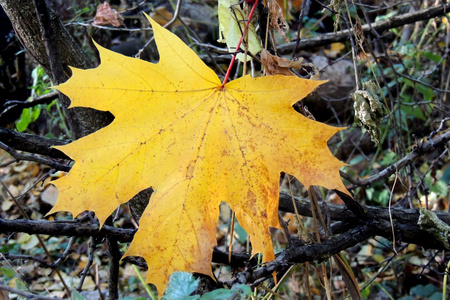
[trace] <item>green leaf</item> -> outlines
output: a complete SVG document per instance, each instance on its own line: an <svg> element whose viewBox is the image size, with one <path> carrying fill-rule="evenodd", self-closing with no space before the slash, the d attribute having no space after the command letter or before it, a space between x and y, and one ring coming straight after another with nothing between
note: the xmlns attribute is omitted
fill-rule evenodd
<svg viewBox="0 0 450 300"><path fill-rule="evenodd" d="M250 299L252 292L251 288L249 286L242 284L240 284L235 286L234 285L232 289L218 289L207 293L203 295L200 299L201 300L221 300L236 299L234 300L243 299Z"/></svg>
<svg viewBox="0 0 450 300"><path fill-rule="evenodd" d="M238 236L238 240L241 244L245 244L248 235L247 234L247 233L242 227L239 223L238 220L236 220L234 229Z"/></svg>
<svg viewBox="0 0 450 300"><path fill-rule="evenodd" d="M12 268L4 266L3 265L0 269L0 274L5 276L9 278L13 278L15 276L15 272Z"/></svg>
<svg viewBox="0 0 450 300"><path fill-rule="evenodd" d="M189 296L194 292L197 287L199 283L200 279L195 279L191 273L185 272L174 272L171 276L166 289L165 293L162 298L164 300L195 300L201 297L197 295Z"/></svg>
<svg viewBox="0 0 450 300"><path fill-rule="evenodd" d="M20 119L16 122L16 127L19 132L23 132L24 131L28 128L29 124L35 121L39 118L41 110L41 109L37 107L33 107L31 108L27 108L23 109Z"/></svg>
<svg viewBox="0 0 450 300"><path fill-rule="evenodd" d="M31 111L31 122L33 122L37 120L40 115L41 109L36 107L34 107Z"/></svg>
<svg viewBox="0 0 450 300"><path fill-rule="evenodd" d="M422 285L420 284L416 286L411 288L410 293L410 295L414 296L418 296L423 298L427 298L436 292L437 292L437 288L433 285L432 284Z"/></svg>
<svg viewBox="0 0 450 300"><path fill-rule="evenodd" d="M417 84L416 87L419 92L423 95L425 101L432 101L435 95L433 90L429 87L419 84Z"/></svg>
<svg viewBox="0 0 450 300"><path fill-rule="evenodd" d="M29 291L24 281L18 278L17 277L14 281L15 287L20 290L23 291L29 292Z"/></svg>
<svg viewBox="0 0 450 300"><path fill-rule="evenodd" d="M439 63L441 60L442 58L443 57L430 51L422 51L419 53L425 57L434 62Z"/></svg>
<svg viewBox="0 0 450 300"><path fill-rule="evenodd" d="M22 112L20 118L16 123L16 127L19 132L22 132L26 130L31 122L31 112L29 108L25 108Z"/></svg>
<svg viewBox="0 0 450 300"><path fill-rule="evenodd" d="M75 290L71 290L71 292L72 300L86 300L86 298L77 291Z"/></svg>

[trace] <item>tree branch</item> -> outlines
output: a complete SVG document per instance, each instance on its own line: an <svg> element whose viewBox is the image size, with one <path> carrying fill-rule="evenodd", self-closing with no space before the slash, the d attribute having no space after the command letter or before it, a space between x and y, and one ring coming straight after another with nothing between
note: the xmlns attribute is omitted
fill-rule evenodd
<svg viewBox="0 0 450 300"><path fill-rule="evenodd" d="M278 255L275 260L259 268L247 277L247 282L255 282L257 279L270 277L273 272L283 267L289 266L293 264L311 261L316 261L321 262L341 251L351 247L375 235L373 226L366 224L357 227L336 237L326 240L319 244L308 245L304 246L287 248ZM243 282L233 282L236 283L245 283Z"/></svg>
<svg viewBox="0 0 450 300"><path fill-rule="evenodd" d="M44 155L49 156L52 158L71 159L60 151L50 147L52 146L61 145L65 145L71 142L70 140L49 139L36 135L21 133L5 128L0 127L0 142L1 142L15 150L30 152L30 153Z"/></svg>
<svg viewBox="0 0 450 300"><path fill-rule="evenodd" d="M450 11L450 3L446 3L440 5L425 9L410 13L394 16L389 19L364 25L362 27L364 34L370 34L371 29L379 32L424 20L444 15ZM301 40L297 45L296 41L278 47L277 50L279 54L286 54L295 50L305 49L327 45L336 42L340 42L348 39L350 33L352 33L353 29L347 30L349 29L326 34L313 38Z"/></svg>
<svg viewBox="0 0 450 300"><path fill-rule="evenodd" d="M353 185L352 189L359 186L367 186L380 179L388 177L393 174L398 170L402 168L407 165L411 164L415 159L419 157L425 153L428 153L436 149L436 147L446 143L450 140L450 129L448 131L425 143L421 143L414 148L413 151L395 163L386 168L377 174L367 178L363 179L356 179L341 171L341 176L351 182Z"/></svg>
<svg viewBox="0 0 450 300"><path fill-rule="evenodd" d="M18 289L13 288L3 284L0 284L0 290L3 290L11 293L16 294L20 296L26 297L26 299L46 300L54 300L59 298L54 297L50 297L42 296L28 292L23 291Z"/></svg>
<svg viewBox="0 0 450 300"><path fill-rule="evenodd" d="M23 109L33 107L40 104L50 104L53 100L58 99L58 92L50 92L50 93L37 97L31 100L26 102L14 100L9 100L3 104L4 109L0 113L0 126L5 126L15 121L20 115Z"/></svg>
<svg viewBox="0 0 450 300"><path fill-rule="evenodd" d="M37 62L41 64L50 75L51 69L45 46L41 37L39 22L36 15L33 0L0 0L0 4L10 19L19 40L24 47ZM56 11L49 6L47 0L38 0L45 1L48 10L49 20L54 34L53 38L61 56L61 61L64 71L65 78L69 77L71 73L69 66L85 69L94 67L87 57L87 56L65 28ZM77 107L68 110L68 116L71 120L75 139L89 134L109 124L114 118L111 113L87 108Z"/></svg>
<svg viewBox="0 0 450 300"><path fill-rule="evenodd" d="M45 165L49 166L57 170L68 171L72 168L68 165L61 164L50 158L43 156L42 156L35 154L26 154L17 152L16 150L0 141L0 149L2 149L9 153L16 161L34 161L39 163ZM0 165L0 167L6 166L7 165L11 163L12 162L8 162Z"/></svg>
<svg viewBox="0 0 450 300"><path fill-rule="evenodd" d="M105 225L100 229L98 224L87 224L77 220L57 221L13 220L0 219L0 233L15 232L25 232L31 234L37 233L60 236L87 236L113 238L120 242L131 242L136 231L135 229L123 229ZM360 227L365 225L364 230L370 229L369 236L379 235L391 240L392 236L391 225L389 217L389 212L387 208L378 207L362 206L371 218L366 220L361 220L345 206L328 203L325 206L322 202L321 206L322 214L327 216L333 221L340 221L333 224L332 229L342 227L351 229L346 233L343 233L333 239L337 239L336 248L339 243L345 243L340 239L347 239L347 233ZM439 249L444 250L445 248L434 236L426 231L421 229L417 224L420 215L418 211L399 207L393 207L391 212L396 232L403 242L412 243L427 248ZM311 217L312 215L309 200L294 197L298 212L302 215ZM294 212L291 196L284 193L280 193L280 210L288 212ZM226 263L228 254L214 249L213 260L220 263ZM450 216L446 213L437 213L438 218L450 226ZM249 258L248 256L234 256L234 264L242 266L245 260ZM352 239L350 241L357 243L362 241L358 240ZM340 233L335 229L333 234ZM310 259L315 259L316 255Z"/></svg>

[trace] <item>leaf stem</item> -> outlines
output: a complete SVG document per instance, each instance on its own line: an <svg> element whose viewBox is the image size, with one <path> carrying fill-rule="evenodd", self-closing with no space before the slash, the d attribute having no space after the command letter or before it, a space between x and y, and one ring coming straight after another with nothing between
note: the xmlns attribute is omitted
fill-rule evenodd
<svg viewBox="0 0 450 300"><path fill-rule="evenodd" d="M157 296L155 296L149 287L136 265L132 264L134 265L132 265L140 281L143 285L146 292L150 297L153 300L157 300Z"/></svg>
<svg viewBox="0 0 450 300"><path fill-rule="evenodd" d="M221 87L222 88L224 87L228 80L237 55L244 37L247 33L251 18L252 18L257 5L259 1L260 0L256 0L253 4L252 8L248 16L248 18L246 22L245 27L239 40L234 53L232 59L228 68L222 84Z"/></svg>

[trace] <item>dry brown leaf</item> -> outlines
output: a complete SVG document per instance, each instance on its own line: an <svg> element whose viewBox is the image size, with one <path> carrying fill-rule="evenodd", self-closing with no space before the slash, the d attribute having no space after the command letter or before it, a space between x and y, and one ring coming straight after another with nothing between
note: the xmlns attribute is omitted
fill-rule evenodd
<svg viewBox="0 0 450 300"><path fill-rule="evenodd" d="M123 24L124 19L116 10L111 8L108 2L105 1L103 4L98 5L96 14L94 18L93 24L96 25L111 25L115 27L121 27Z"/></svg>
<svg viewBox="0 0 450 300"><path fill-rule="evenodd" d="M283 38L286 42L290 42L289 41L286 37L286 33L289 29L289 27L287 23L283 14L283 11L279 4L274 0L268 0L267 5L270 22L270 27L276 30Z"/></svg>
<svg viewBox="0 0 450 300"><path fill-rule="evenodd" d="M295 74L289 70L290 68L294 69L298 69L302 67L303 58L301 58L298 60L294 61L279 57L275 56L271 54L266 50L262 48L261 55L261 63L264 68L264 75L278 75L295 76Z"/></svg>

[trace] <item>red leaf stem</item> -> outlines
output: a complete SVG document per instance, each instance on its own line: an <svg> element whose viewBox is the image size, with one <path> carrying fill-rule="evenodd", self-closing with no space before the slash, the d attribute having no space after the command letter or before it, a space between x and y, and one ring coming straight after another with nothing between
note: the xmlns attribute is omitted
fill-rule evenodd
<svg viewBox="0 0 450 300"><path fill-rule="evenodd" d="M228 80L238 52L239 52L240 47L244 37L247 33L250 22L251 19L253 15L259 0L255 1L254 2L252 8L249 14L248 19L245 24L245 27L239 40L234 53L226 74L224 78L223 82L221 86L223 88L227 82Z"/></svg>

